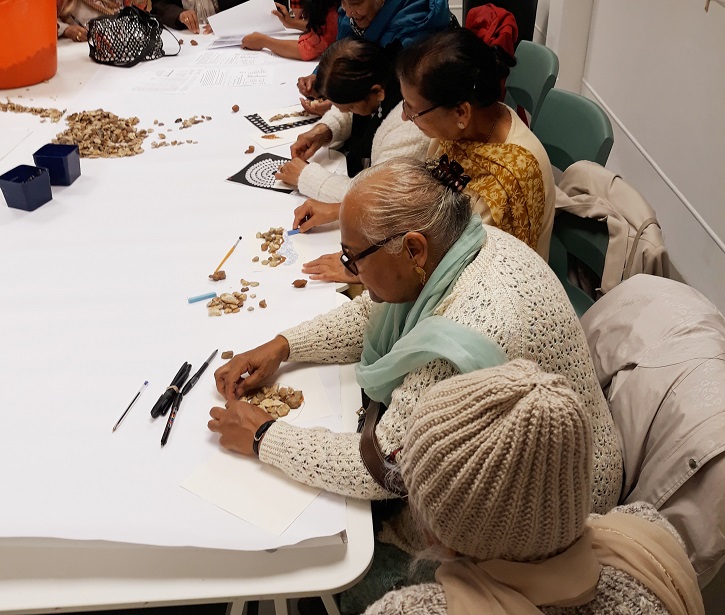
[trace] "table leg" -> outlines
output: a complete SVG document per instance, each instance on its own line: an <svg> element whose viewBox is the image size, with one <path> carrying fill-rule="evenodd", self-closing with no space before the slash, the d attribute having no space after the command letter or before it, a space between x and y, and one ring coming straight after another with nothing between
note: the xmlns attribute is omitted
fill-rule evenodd
<svg viewBox="0 0 725 615"><path fill-rule="evenodd" d="M332 594L322 594L321 598L328 614L329 615L341 615L339 610L336 602Z"/></svg>
<svg viewBox="0 0 725 615"><path fill-rule="evenodd" d="M244 610L246 600L239 600L231 602L227 605L226 615L242 615Z"/></svg>
<svg viewBox="0 0 725 615"><path fill-rule="evenodd" d="M288 602L286 598L282 597L276 597L274 599L275 615L289 615L288 606Z"/></svg>

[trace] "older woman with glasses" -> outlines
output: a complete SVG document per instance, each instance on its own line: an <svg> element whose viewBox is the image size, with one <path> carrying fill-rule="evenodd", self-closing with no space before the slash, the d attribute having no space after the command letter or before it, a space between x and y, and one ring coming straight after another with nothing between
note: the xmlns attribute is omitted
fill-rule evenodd
<svg viewBox="0 0 725 615"><path fill-rule="evenodd" d="M271 422L266 412L238 399L273 376L283 361L358 363L357 380L368 396L388 407L374 431L383 454L389 456L400 448L410 411L425 390L440 380L509 358L524 357L538 362L546 371L564 374L593 420L595 437L595 486L592 496L595 511L604 512L616 504L621 486L621 457L610 413L595 374L580 324L560 284L545 262L520 241L494 227L482 225L477 215L471 215L468 197L456 190L464 183L455 166L442 161L431 170L421 161L397 158L362 172L355 178L340 208L342 263L362 280L368 291L342 307L286 331L257 348L239 354L215 372L217 388L228 401L227 408L212 408L209 429L221 434L221 445L248 456L257 451L262 462L273 465L300 482L347 496L377 500L391 497L391 491L377 482L361 459L359 435L298 427L284 422Z"/></svg>
<svg viewBox="0 0 725 615"><path fill-rule="evenodd" d="M369 289L363 295L337 309L285 331L267 343L237 355L215 372L217 389L228 400L226 408L212 407L209 429L220 434L220 445L244 455L258 455L261 462L273 465L298 482L350 497L382 501L402 494L402 488L385 480L400 450L411 413L423 393L434 384L453 376L522 356L537 362L544 370L566 376L594 425L594 487L591 495L594 511L603 512L616 505L621 486L622 460L612 419L595 374L584 334L563 289L547 264L522 242L495 227L481 225L480 216L471 214L469 198L458 190L466 183L458 166L443 159L435 166L411 159L396 158L361 172L354 180L339 209L343 263ZM265 411L238 399L273 378L282 362L357 363L357 381L374 404L367 411L362 435L301 427L282 421L272 421ZM416 548L416 535L404 511L389 519L380 538L399 547ZM394 584L402 580L408 561L404 553L386 544L383 559L400 563L385 577ZM366 597L361 601L370 602L380 596L360 590ZM343 611L358 612L365 606L357 605ZM377 584L383 592L392 585Z"/></svg>
<svg viewBox="0 0 725 615"><path fill-rule="evenodd" d="M499 50L489 47L470 30L458 29L437 34L402 51L399 58L398 69L403 97L403 118L415 124L425 134L434 139L429 154L438 156L445 154L458 161L472 179L465 190L472 200L473 209L482 215L484 223L496 226L514 235L547 259L555 209L555 185L551 165L543 146L512 109L501 103L501 79L507 76L514 60Z"/></svg>

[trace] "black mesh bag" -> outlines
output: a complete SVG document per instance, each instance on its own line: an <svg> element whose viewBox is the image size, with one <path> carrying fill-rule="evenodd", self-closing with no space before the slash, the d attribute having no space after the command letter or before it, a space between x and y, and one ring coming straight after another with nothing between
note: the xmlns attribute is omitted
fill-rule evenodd
<svg viewBox="0 0 725 615"><path fill-rule="evenodd" d="M88 23L88 40L91 60L103 64L122 67L132 67L142 61L154 60L165 55L161 38L162 26L157 18L134 6L127 6L115 15L91 19Z"/></svg>

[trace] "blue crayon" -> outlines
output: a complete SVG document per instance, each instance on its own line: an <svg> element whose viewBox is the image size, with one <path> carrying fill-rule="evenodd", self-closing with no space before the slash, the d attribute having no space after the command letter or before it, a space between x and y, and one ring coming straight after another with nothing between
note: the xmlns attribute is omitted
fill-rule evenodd
<svg viewBox="0 0 725 615"><path fill-rule="evenodd" d="M298 234L299 232L300 234L300 229L298 228L299 229L294 229L287 231L287 235L289 236Z"/></svg>
<svg viewBox="0 0 725 615"><path fill-rule="evenodd" d="M212 293L208 293L188 298L188 303L193 303L217 297L217 293L215 292L210 292Z"/></svg>

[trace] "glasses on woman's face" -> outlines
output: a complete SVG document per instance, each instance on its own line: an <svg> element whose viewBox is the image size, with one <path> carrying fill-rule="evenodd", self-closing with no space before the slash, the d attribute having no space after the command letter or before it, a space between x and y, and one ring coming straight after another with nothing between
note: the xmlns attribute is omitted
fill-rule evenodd
<svg viewBox="0 0 725 615"><path fill-rule="evenodd" d="M378 243L364 250L355 256L346 248L342 245L342 253L340 257L340 260L344 267L352 274L356 276L359 274L357 264L360 260L372 254L389 242L402 236L406 235L408 231L405 231L389 237Z"/></svg>
<svg viewBox="0 0 725 615"><path fill-rule="evenodd" d="M435 110L442 105L435 105L427 109L417 113L411 115L408 111L409 105L405 99L403 99L402 104L402 108L404 114L408 120L414 123L416 119Z"/></svg>

